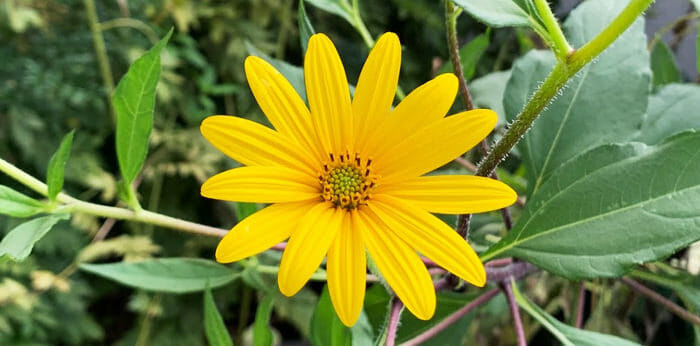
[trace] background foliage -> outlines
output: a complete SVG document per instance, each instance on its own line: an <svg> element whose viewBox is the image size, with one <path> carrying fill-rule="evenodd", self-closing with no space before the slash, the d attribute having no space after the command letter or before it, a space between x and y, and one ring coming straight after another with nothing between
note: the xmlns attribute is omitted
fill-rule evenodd
<svg viewBox="0 0 700 346"><path fill-rule="evenodd" d="M471 237L476 250L484 251L504 235L486 256L518 256L544 268L521 282L525 329L532 344L558 344L550 331L557 330L576 344L622 341L577 330L563 323L574 320L580 279L586 279L585 329L651 345L698 345L700 332L667 311L644 300L612 278L629 272L696 313L700 311L700 249L684 247L698 238L700 167L696 158L700 135L681 131L699 127L700 89L697 76L675 62L680 41L697 34L697 14L690 3L683 2L683 13L668 26L646 35L642 19L592 64L579 73L549 107L499 171L501 178L527 198L527 206L511 208L517 225L506 237L499 213L474 216ZM346 330L334 314L324 283L312 283L294 297L286 298L277 293L275 276L268 270L279 261L279 253L269 252L229 267L210 262L217 239L183 234L143 224L122 222L107 226L98 218L76 213L69 221L56 215L31 220L38 243L14 254L10 236L2 240L0 263L0 344L204 345L207 341L228 344L220 326L225 326L236 344L367 344L381 333L390 296L380 284L369 287L364 312L356 326ZM142 172L130 167L126 180L135 179L143 208L225 229L258 209L258 205L215 202L198 197L199 186L207 177L235 165L203 140L197 127L204 117L214 114L233 114L266 123L245 82L243 60L248 54L265 55L303 92L302 45L311 30L328 33L339 49L351 84L355 84L368 50L353 18L334 1L306 0L307 21L299 25L299 2L287 0L201 1L190 0L128 1L96 2L113 80L118 81L134 62L174 28L168 44L162 48L153 130ZM0 3L0 157L41 178L49 176L62 182L51 170L67 161L64 190L81 199L114 206L128 192L119 173L123 158L116 154L118 103L111 109L109 85L103 79L93 43L85 0L7 0ZM476 105L496 109L501 119L494 137L498 138L554 64L553 54L539 50L547 46L532 28L526 1L492 1L492 7L456 0L469 14L459 18L460 53ZM394 0L385 2L361 1L360 16L373 36L389 30L398 34L404 47L400 85L407 92L439 73L451 71L444 34L443 2ZM499 296L431 339L428 344L513 344L515 340L505 299ZM612 19L620 5L605 9L585 3L570 14L570 1L553 2L568 38L578 47ZM435 319L423 323L404 313L397 341L409 340L474 299L478 291L440 293ZM28 202L1 205L11 217L0 216L0 234L4 235L41 210ZM30 196L32 192L3 175L0 184ZM619 192L603 202L589 188ZM671 0L661 0L647 14L651 19ZM469 174L462 166L451 163L444 172ZM21 199L4 187L0 192L3 200ZM626 217L607 220L605 215L618 211ZM481 156L476 150L465 157L477 163ZM631 231L611 233L622 224ZM611 240L608 247L601 247L600 238ZM453 225L456 218L444 216Z"/></svg>

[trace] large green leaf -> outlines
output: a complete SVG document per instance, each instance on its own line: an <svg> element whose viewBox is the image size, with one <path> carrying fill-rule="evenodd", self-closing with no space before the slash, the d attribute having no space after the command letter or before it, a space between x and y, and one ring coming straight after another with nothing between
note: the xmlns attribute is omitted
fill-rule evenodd
<svg viewBox="0 0 700 346"><path fill-rule="evenodd" d="M636 140L649 144L655 144L669 136L688 129L696 129L700 128L700 97L700 86L691 84L670 84L659 89L658 92L650 97L647 113L640 132Z"/></svg>
<svg viewBox="0 0 700 346"><path fill-rule="evenodd" d="M50 201L54 201L57 195L59 194L63 187L65 166L70 154L74 133L74 131L72 131L66 135L61 142L58 149L51 158L48 165L47 174L48 197Z"/></svg>
<svg viewBox="0 0 700 346"><path fill-rule="evenodd" d="M520 142L518 147L526 167L530 192L535 192L556 168L579 153L603 144L625 141L633 137L641 125L646 108L650 87L649 59L643 20L639 19L610 47L593 62L581 70L554 101L546 107L531 129ZM507 119L512 121L541 82L552 69L556 60L551 52L534 51L516 62L504 96L504 103ZM583 3L571 13L564 27L573 46L580 46L595 36L619 13L625 2L601 0L591 0Z"/></svg>
<svg viewBox="0 0 700 346"><path fill-rule="evenodd" d="M559 321L549 314L544 311L521 294L517 288L513 283L513 288L517 303L524 310L538 321L545 328L549 331L565 346L633 346L638 344L633 342L616 336L603 334L584 330L573 327Z"/></svg>
<svg viewBox="0 0 700 346"><path fill-rule="evenodd" d="M6 255L17 261L21 261L27 258L31 252L35 243L45 236L53 227L59 221L69 218L69 214L59 214L46 216L34 219L23 223L11 230L0 242L0 259Z"/></svg>
<svg viewBox="0 0 700 346"><path fill-rule="evenodd" d="M507 255L523 258L550 272L572 279L621 276L634 265L663 258L700 238L700 143L700 132L686 132L673 137L655 147L637 143L622 145L605 145L578 156L557 170L552 176L528 202L527 206L514 228L484 255L484 259Z"/></svg>
<svg viewBox="0 0 700 346"><path fill-rule="evenodd" d="M210 288L207 286L205 291L203 300L204 310L204 322L205 334L210 346L233 346L233 343L231 339L222 317L217 308Z"/></svg>
<svg viewBox="0 0 700 346"><path fill-rule="evenodd" d="M682 76L674 57L673 53L665 42L660 39L654 46L651 52L651 67L653 74L653 83L654 87L672 83L677 83L682 81Z"/></svg>
<svg viewBox="0 0 700 346"><path fill-rule="evenodd" d="M80 269L113 280L125 285L146 290L175 293L184 293L202 291L206 288L208 283L211 288L220 287L236 279L240 274L224 266L212 261L193 258L163 258L159 259L151 259L139 262L124 262L104 264L81 264Z"/></svg>
<svg viewBox="0 0 700 346"><path fill-rule="evenodd" d="M536 20L534 15L531 15L527 3L530 0L491 0L487 1L479 0L453 0L453 2L480 21L488 25L496 27L515 26L530 26Z"/></svg>
<svg viewBox="0 0 700 346"><path fill-rule="evenodd" d="M112 100L117 118L116 141L117 158L124 181L129 184L133 181L139 172L146 158L150 134L152 129L156 87L160 76L161 66L160 54L172 34L172 28L166 36L147 52L133 63L126 74L117 85Z"/></svg>
<svg viewBox="0 0 700 346"><path fill-rule="evenodd" d="M22 218L31 216L39 213L44 210L44 204L38 201L12 189L6 186L0 185L0 214L2 214Z"/></svg>

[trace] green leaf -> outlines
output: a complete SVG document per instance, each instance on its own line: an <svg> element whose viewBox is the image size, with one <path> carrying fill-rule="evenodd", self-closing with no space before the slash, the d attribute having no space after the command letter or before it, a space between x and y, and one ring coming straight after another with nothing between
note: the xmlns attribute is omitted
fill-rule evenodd
<svg viewBox="0 0 700 346"><path fill-rule="evenodd" d="M65 166L70 154L70 152L74 135L74 131L70 131L63 139L60 144L58 149L51 158L48 165L47 174L48 198L52 203L63 188Z"/></svg>
<svg viewBox="0 0 700 346"><path fill-rule="evenodd" d="M305 53L307 49L309 39L315 32L306 12L303 0L299 1L298 12L298 24L299 30L300 42L302 49L302 53Z"/></svg>
<svg viewBox="0 0 700 346"><path fill-rule="evenodd" d="M0 259L6 255L17 261L22 261L28 257L32 250L35 243L44 237L53 227L58 221L68 219L69 214L60 214L41 217L22 223L10 231L0 242Z"/></svg>
<svg viewBox="0 0 700 346"><path fill-rule="evenodd" d="M295 66L283 61L272 58L264 53L247 41L244 43L249 54L262 58L273 66L286 78L298 93L302 99L306 101L306 95L303 69L301 67Z"/></svg>
<svg viewBox="0 0 700 346"><path fill-rule="evenodd" d="M655 94L650 96L648 108L646 117L643 122L641 130L636 140L649 144L656 144L666 137L688 129L700 129L700 90L700 86L691 84L672 84L661 87Z"/></svg>
<svg viewBox="0 0 700 346"><path fill-rule="evenodd" d="M354 25L353 11L351 7L346 0L304 0L308 3L318 8L330 13L335 14L341 17L349 23Z"/></svg>
<svg viewBox="0 0 700 346"><path fill-rule="evenodd" d="M236 202L235 207L235 211L237 219L239 222L244 219L251 215L259 210L258 203L240 202Z"/></svg>
<svg viewBox="0 0 700 346"><path fill-rule="evenodd" d="M161 63L160 54L172 34L172 28L163 39L131 65L128 71L118 84L114 92L112 100L117 118L116 141L117 156L119 165L123 178L128 185L133 181L139 172L145 160L148 149L148 144L153 122L153 116L155 104L155 94L161 70Z"/></svg>
<svg viewBox="0 0 700 346"><path fill-rule="evenodd" d="M40 213L44 210L45 205L39 201L29 197L6 186L0 185L0 214L8 215L13 217L24 218Z"/></svg>
<svg viewBox="0 0 700 346"><path fill-rule="evenodd" d="M651 67L653 74L653 85L656 87L666 84L672 83L681 82L681 74L674 57L673 53L668 46L663 40L658 40L651 52Z"/></svg>
<svg viewBox="0 0 700 346"><path fill-rule="evenodd" d="M490 26L496 27L519 26L531 26L536 20L535 15L531 15L527 4L528 0L493 0L485 1L463 0L452 0L455 4L463 9L478 20Z"/></svg>
<svg viewBox="0 0 700 346"><path fill-rule="evenodd" d="M511 70L506 71L494 72L474 80L469 83L469 87L473 100L474 105L479 108L486 108L491 109L498 114L499 124L505 124L505 112L503 104L503 97L507 83L511 75Z"/></svg>
<svg viewBox="0 0 700 346"><path fill-rule="evenodd" d="M205 334L210 346L234 346L223 320L223 319L216 307L214 299L210 288L207 286L204 292L203 304L204 308L204 322Z"/></svg>
<svg viewBox="0 0 700 346"><path fill-rule="evenodd" d="M274 301L274 294L267 294L262 300L257 307L253 330L253 346L271 346L273 342L273 335L270 329L269 323Z"/></svg>
<svg viewBox="0 0 700 346"><path fill-rule="evenodd" d="M123 262L104 264L81 264L80 268L85 271L113 280L128 286L151 291L178 293L185 293L203 291L206 287L208 281L211 288L219 287L229 283L237 278L240 274L224 266L212 261L193 258L163 258L159 259L151 259L139 262Z"/></svg>
<svg viewBox="0 0 700 346"><path fill-rule="evenodd" d="M570 279L588 279L600 277L618 277L637 264L660 259L699 239L700 205L700 140L700 132L684 132L656 146L649 146L639 143L620 145L606 145L580 155L556 171L552 176L528 202L525 210L512 230L483 255L483 259L507 255L514 256L527 260L548 271Z"/></svg>
<svg viewBox="0 0 700 346"><path fill-rule="evenodd" d="M311 322L311 341L314 346L352 346L352 334L350 328L347 328L339 319L333 307L327 285L325 285L315 309Z"/></svg>
<svg viewBox="0 0 700 346"><path fill-rule="evenodd" d="M488 48L490 31L487 28L487 32L479 35L474 38L468 43L460 48L459 53L463 71L465 77L468 81L473 76L478 62ZM444 73L453 72L453 66L450 62L444 64L439 73Z"/></svg>
<svg viewBox="0 0 700 346"><path fill-rule="evenodd" d="M647 51L643 20L639 19L605 51L592 63L583 68L568 84L562 92L541 114L534 125L519 143L518 148L523 157L529 183L530 195L537 190L556 168L575 155L603 144L626 141L632 138L641 125L647 106L650 84L649 56ZM551 52L533 51L515 63L504 97L504 103L507 119L512 122L541 82L552 69L556 60ZM596 35L619 13L625 2L601 0L585 1L572 11L564 26L573 46L580 46Z"/></svg>
<svg viewBox="0 0 700 346"><path fill-rule="evenodd" d="M534 318L545 328L553 334L563 345L568 346L633 346L638 344L633 342L616 336L603 334L576 328L563 323L559 321L544 311L521 294L516 285L512 284L516 300L519 306Z"/></svg>

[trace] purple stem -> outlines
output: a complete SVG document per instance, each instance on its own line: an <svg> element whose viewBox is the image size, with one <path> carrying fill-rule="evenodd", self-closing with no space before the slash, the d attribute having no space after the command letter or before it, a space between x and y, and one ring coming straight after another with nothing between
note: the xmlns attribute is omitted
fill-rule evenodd
<svg viewBox="0 0 700 346"><path fill-rule="evenodd" d="M581 281L579 290L577 308L576 322L575 323L576 328L582 328L583 322L583 316L585 301L585 296L586 292L585 285L585 281Z"/></svg>
<svg viewBox="0 0 700 346"><path fill-rule="evenodd" d="M507 281L509 284L511 276L515 281L537 270L537 267L527 262L513 262L512 264L501 267L494 267L488 266L484 269L486 269L487 278L487 282L502 282Z"/></svg>
<svg viewBox="0 0 700 346"><path fill-rule="evenodd" d="M512 289L511 282L505 281L501 285L506 294L506 296L513 318L514 322L514 326L516 333L518 342L518 346L527 346L526 340L521 318L517 304Z"/></svg>
<svg viewBox="0 0 700 346"><path fill-rule="evenodd" d="M639 293L640 293L653 301L663 306L671 312L690 323L700 326L700 316L696 315L692 313L656 292L636 281L628 278L623 277L619 280L626 284Z"/></svg>
<svg viewBox="0 0 700 346"><path fill-rule="evenodd" d="M483 294L465 306L445 318L440 322L424 332L400 345L403 346L412 346L419 345L424 342L433 337L446 328L460 319L470 311L475 308L487 302L492 298L497 295L500 291L497 287Z"/></svg>
<svg viewBox="0 0 700 346"><path fill-rule="evenodd" d="M399 323L401 314L403 308L403 304L398 298L394 298L392 305L387 328L386 346L394 346L395 344L397 333Z"/></svg>

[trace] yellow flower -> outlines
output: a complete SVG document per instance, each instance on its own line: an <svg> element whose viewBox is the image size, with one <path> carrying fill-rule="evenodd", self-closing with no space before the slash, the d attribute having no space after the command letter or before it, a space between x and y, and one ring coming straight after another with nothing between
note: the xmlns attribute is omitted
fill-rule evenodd
<svg viewBox="0 0 700 346"><path fill-rule="evenodd" d="M210 116L202 122L201 129L203 136L224 153L246 166L221 173L206 181L201 190L202 196L223 200L272 204L237 224L221 241L216 250L216 260L225 264L255 255L288 238L278 273L279 290L288 297L297 293L326 258L327 281L334 308L344 325L353 326L362 310L366 281L366 249L387 282L409 310L419 319L429 319L434 314L436 299L430 275L418 254L422 254L462 279L477 286L484 286L486 278L483 266L473 249L451 228L430 213L455 214L491 211L510 205L516 200L516 193L500 181L474 176L423 176L454 159L482 140L495 126L498 117L491 110L474 110L445 117L456 95L458 82L453 74L443 74L414 90L396 107L392 109L400 69L401 49L397 35L388 32L379 39L364 65L352 101L342 63L332 42L323 33L312 36L305 56L304 69L309 108L280 73L262 59L252 56L245 60L245 71L253 94L275 130L245 119L229 116Z"/></svg>

